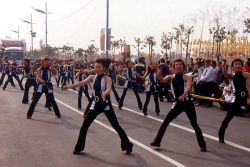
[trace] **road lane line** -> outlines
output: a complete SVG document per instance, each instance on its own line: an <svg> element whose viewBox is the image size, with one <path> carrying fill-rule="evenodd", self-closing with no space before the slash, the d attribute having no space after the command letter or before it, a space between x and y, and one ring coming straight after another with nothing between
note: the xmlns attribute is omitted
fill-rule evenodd
<svg viewBox="0 0 250 167"><path fill-rule="evenodd" d="M236 143L225 140L226 144L231 146L245 151L250 152L250 148L241 145ZM192 129L173 123L170 123L171 126L184 130L191 133L195 133L196 132ZM143 114L132 109L126 108L128 107L125 107L121 108L132 113L145 117L144 114ZM205 133L203 133L203 136L207 138L212 140L219 141L219 138ZM162 123L164 120L151 116L147 115L148 116L146 117L151 119ZM76 93L78 93L77 91L70 89L69 91ZM112 104L113 106L118 107L118 105L113 103Z"/></svg>
<svg viewBox="0 0 250 167"><path fill-rule="evenodd" d="M130 137L129 136L130 141L140 147L155 155L156 156L157 156L166 161L178 167L184 167L186 166L174 160L173 159L162 154L149 147L138 141ZM57 99L55 99L57 102L66 107L79 114L83 116L83 113L79 111L71 106ZM112 128L97 120L94 121L94 122L107 129L115 133L117 132Z"/></svg>

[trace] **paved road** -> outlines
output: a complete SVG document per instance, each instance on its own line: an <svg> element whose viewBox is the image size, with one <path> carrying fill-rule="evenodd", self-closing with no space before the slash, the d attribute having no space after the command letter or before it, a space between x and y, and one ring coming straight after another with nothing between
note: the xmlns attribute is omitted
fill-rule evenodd
<svg viewBox="0 0 250 167"><path fill-rule="evenodd" d="M143 167L180 166L189 166L193 167L208 166L218 166L220 167L239 166L245 167L250 166L250 118L245 118L235 117L231 123L226 134L227 145L219 144L217 140L217 135L218 129L226 113L214 108L205 109L207 108L197 107L197 114L198 122L204 134L208 149L207 153L201 153L191 126L185 114L181 114L170 126L163 140L161 149L150 148L149 144L154 138L163 120L171 107L171 103L160 103L161 115L157 118L154 112L154 104L152 100L148 108L149 117L144 117L137 107L133 92L129 92L125 100L123 110L120 112L114 103L115 110L120 123L134 144L134 153L128 156L120 151L120 141L118 136L112 129L109 123L104 115L100 115L97 120L90 128L88 134L85 152L79 156L73 156L72 151L76 142L83 119L82 116L82 111L77 110L77 93L73 91L62 92L59 88L55 88L55 96L59 106L62 115L62 119L57 119L54 113L44 108L45 98L42 97L31 120L26 120L26 115L29 105L20 104L23 92L16 88L9 87L4 91L0 90L0 144L1 148L0 157L0 167L32 167L36 166L47 167L62 167L77 166L103 167L114 166L132 167L139 166ZM83 98L83 106L86 106L86 98ZM143 103L145 99L145 94L141 94ZM117 91L121 94L121 90Z"/></svg>

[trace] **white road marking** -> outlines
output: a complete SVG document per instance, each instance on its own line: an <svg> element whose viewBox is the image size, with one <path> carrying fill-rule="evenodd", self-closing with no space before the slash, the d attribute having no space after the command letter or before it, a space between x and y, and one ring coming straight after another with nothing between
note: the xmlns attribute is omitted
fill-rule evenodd
<svg viewBox="0 0 250 167"><path fill-rule="evenodd" d="M250 148L246 147L236 143L225 140L226 144L230 145L231 146L245 151L250 152ZM170 123L171 126L184 130L191 133L195 133L196 132L192 129L173 123ZM136 111L128 108L126 107L121 108L123 109L130 112L138 115L146 117L145 116L141 113ZM205 133L203 133L203 136L207 138L212 140L219 141L219 138ZM147 118L150 118L151 119L162 123L164 120L157 118L148 115ZM71 91L75 93L79 93L76 91L71 89L68 91ZM113 103L112 104L113 106L118 107L118 105Z"/></svg>
<svg viewBox="0 0 250 167"><path fill-rule="evenodd" d="M129 136L130 141L137 145L138 146L159 157L168 162L178 167L184 167L186 166L174 160L173 159L162 154L149 147L130 137ZM62 105L83 116L83 113L79 111L71 106L57 99L55 100ZM94 121L94 122L107 129L115 133L117 132L112 128L97 120Z"/></svg>

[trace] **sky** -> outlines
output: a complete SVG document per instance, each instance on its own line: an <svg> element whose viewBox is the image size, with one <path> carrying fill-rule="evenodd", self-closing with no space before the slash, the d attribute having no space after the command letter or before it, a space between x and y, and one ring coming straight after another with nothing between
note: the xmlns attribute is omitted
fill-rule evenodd
<svg viewBox="0 0 250 167"><path fill-rule="evenodd" d="M205 15L204 34L204 38L208 38L209 21L211 27L214 23L213 19L216 12L223 16L221 22L227 26L239 28L241 33L243 26L243 15L244 11L250 12L246 7L250 7L250 0L110 0L110 25L114 39L125 39L128 44L135 45L134 37L144 38L148 35L154 36L157 42L156 51L160 52L160 40L163 32L171 32L173 27L177 26L182 23L189 26L194 25L195 30L192 38L198 38L201 33L201 28L203 17ZM65 44L73 46L75 49L80 48L86 48L89 44L94 43L99 49L99 41L101 28L105 27L106 19L106 0L47 0L48 8L48 12L52 12L48 16L48 44L52 46L61 46ZM1 21L0 28L0 38L11 37L13 39L17 39L17 34L10 31L17 30L19 25L20 33L20 38L26 40L28 51L30 46L30 25L21 21L21 19L30 20L32 14L34 24L33 31L37 33L37 37L34 40L34 47L39 49L39 40L45 41L45 16L35 11L32 7L45 10L45 0L0 0L0 17ZM238 13L233 8L241 9ZM132 46L132 52L136 51ZM247 12L244 16L249 15ZM194 19L196 17L196 23Z"/></svg>

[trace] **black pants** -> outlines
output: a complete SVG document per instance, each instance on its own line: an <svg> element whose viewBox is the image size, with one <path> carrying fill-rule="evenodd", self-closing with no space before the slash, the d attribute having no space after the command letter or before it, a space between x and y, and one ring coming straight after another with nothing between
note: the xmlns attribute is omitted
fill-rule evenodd
<svg viewBox="0 0 250 167"><path fill-rule="evenodd" d="M89 102L91 99L89 95L87 87L83 88L85 87L80 87L79 91L78 92L78 108L81 108L82 106L81 99L82 101L82 94L83 92L88 100Z"/></svg>
<svg viewBox="0 0 250 167"><path fill-rule="evenodd" d="M172 99L171 98L168 89L169 91L169 84L167 83L159 83L159 95L160 101L163 101L163 96L165 96L166 97L168 101L172 101Z"/></svg>
<svg viewBox="0 0 250 167"><path fill-rule="evenodd" d="M8 75L8 77L4 84L3 89L4 90L5 90L8 84L8 83L12 83L11 84L14 88L15 86L12 75Z"/></svg>
<svg viewBox="0 0 250 167"><path fill-rule="evenodd" d="M183 112L184 112L184 110L187 115L188 119L189 119L192 126L195 131L198 143L200 147L206 147L206 144L203 137L202 132L198 125L197 120L196 113L194 105L192 101L188 101L186 102L177 102L170 111L166 117L159 130L154 142L159 143L161 143L163 137L165 133L167 128L171 121L172 121L179 115Z"/></svg>
<svg viewBox="0 0 250 167"><path fill-rule="evenodd" d="M63 74L59 74L58 77L57 82L57 86L58 88L61 82L62 85L64 78Z"/></svg>
<svg viewBox="0 0 250 167"><path fill-rule="evenodd" d="M7 73L3 72L0 79L0 86L1 86L3 82L6 75L6 74Z"/></svg>
<svg viewBox="0 0 250 167"><path fill-rule="evenodd" d="M19 86L21 90L24 90L23 86L19 77L17 74L14 74L13 76L16 80L17 81Z"/></svg>
<svg viewBox="0 0 250 167"><path fill-rule="evenodd" d="M28 117L32 117L33 113L35 109L35 107L43 93L44 93L46 92L40 93L41 92L36 92L31 104L28 110L27 115ZM51 103L56 116L59 116L60 114L58 106L55 100L54 95L53 93L47 93L47 97L49 102Z"/></svg>
<svg viewBox="0 0 250 167"><path fill-rule="evenodd" d="M68 77L64 76L62 80L63 80L62 82L62 86L63 88L64 84L65 86L68 81L68 85L71 79L72 83L73 84L74 84L74 80L73 77L69 76Z"/></svg>
<svg viewBox="0 0 250 167"><path fill-rule="evenodd" d="M104 113L109 121L111 125L115 130L118 134L121 140L121 146L122 150L126 150L127 148L131 146L131 144L125 132L120 126L117 119L114 111L112 107L112 105L110 105L110 110L104 111L102 111L104 110L99 108L94 110L90 110L86 116L83 122L80 132L77 142L76 147L75 145L75 150L82 151L83 151L85 147L86 137L88 129L92 123L96 118L99 114Z"/></svg>
<svg viewBox="0 0 250 167"><path fill-rule="evenodd" d="M114 94L116 100L119 104L120 98L115 88L114 83L113 85L112 83L111 88Z"/></svg>
<svg viewBox="0 0 250 167"><path fill-rule="evenodd" d="M140 97L136 88L134 86L132 89L136 97L138 105L139 108L142 109L142 103ZM122 108L123 106L124 99L126 95L128 88L124 88L123 93L120 99L119 104L119 108Z"/></svg>
<svg viewBox="0 0 250 167"><path fill-rule="evenodd" d="M34 86L32 87L34 87L33 97L34 99L36 88L37 90L37 84L35 79L27 79L25 84L25 88L22 102L27 102L28 104L29 98L29 91L30 87Z"/></svg>
<svg viewBox="0 0 250 167"><path fill-rule="evenodd" d="M147 113L147 107L149 103L152 93L154 97L155 107L155 111L158 115L160 112L159 104L158 97L158 92L150 93L152 92L148 91L146 93L146 98L143 108L143 113Z"/></svg>
<svg viewBox="0 0 250 167"><path fill-rule="evenodd" d="M228 127L229 123L237 113L238 112L242 111L241 110L241 106L240 103L233 103L228 111L226 116L222 123L220 128L219 131L219 139L224 139L226 128Z"/></svg>

